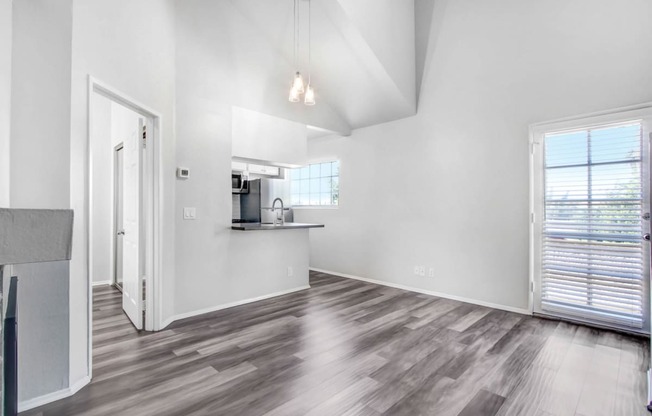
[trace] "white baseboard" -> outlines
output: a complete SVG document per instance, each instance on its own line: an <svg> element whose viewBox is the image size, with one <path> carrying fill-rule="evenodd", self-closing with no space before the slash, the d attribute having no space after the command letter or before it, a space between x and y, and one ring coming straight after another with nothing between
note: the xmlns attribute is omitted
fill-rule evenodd
<svg viewBox="0 0 652 416"><path fill-rule="evenodd" d="M458 301L471 304L517 313L527 315L532 315L530 311L526 309L491 303L438 292L413 287L389 282L352 275L331 271L311 267L310 270L317 272L329 274L337 276L366 282L394 288L434 296Z"/></svg>
<svg viewBox="0 0 652 416"><path fill-rule="evenodd" d="M107 280L105 281L96 281L92 282L92 286L94 287L96 286L111 285L113 282L111 280Z"/></svg>
<svg viewBox="0 0 652 416"><path fill-rule="evenodd" d="M23 412L59 400L72 396L85 386L90 383L91 379L89 376L85 376L73 385L67 388L34 398L27 400L18 403L18 411Z"/></svg>
<svg viewBox="0 0 652 416"><path fill-rule="evenodd" d="M288 294L308 289L311 287L307 285L283 291L282 291L247 299L198 310L175 315L163 321L161 326L161 330L163 329L175 321L204 314L234 307L263 300Z"/></svg>

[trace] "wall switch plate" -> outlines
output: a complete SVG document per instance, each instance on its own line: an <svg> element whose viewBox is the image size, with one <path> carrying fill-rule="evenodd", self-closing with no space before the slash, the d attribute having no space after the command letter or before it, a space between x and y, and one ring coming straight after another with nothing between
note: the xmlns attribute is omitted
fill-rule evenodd
<svg viewBox="0 0 652 416"><path fill-rule="evenodd" d="M421 276L425 276L425 266L420 266L419 269L419 275Z"/></svg>
<svg viewBox="0 0 652 416"><path fill-rule="evenodd" d="M289 266L288 268L287 266L287 276L289 277L293 276L293 267Z"/></svg>
<svg viewBox="0 0 652 416"><path fill-rule="evenodd" d="M430 267L432 268L429 268L428 273L428 277L433 278L435 277L434 268Z"/></svg>
<svg viewBox="0 0 652 416"><path fill-rule="evenodd" d="M414 273L415 275L419 275L419 266L414 266Z"/></svg>
<svg viewBox="0 0 652 416"><path fill-rule="evenodd" d="M183 210L183 219L186 220L195 220L196 218L196 208L194 207L184 207Z"/></svg>

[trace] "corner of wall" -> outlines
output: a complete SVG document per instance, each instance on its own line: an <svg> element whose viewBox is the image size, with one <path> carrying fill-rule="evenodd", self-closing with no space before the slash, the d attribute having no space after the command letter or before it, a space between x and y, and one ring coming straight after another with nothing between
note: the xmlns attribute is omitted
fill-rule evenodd
<svg viewBox="0 0 652 416"><path fill-rule="evenodd" d="M0 0L0 207L8 207L10 204L10 140L11 96L11 71L12 49L12 0Z"/></svg>

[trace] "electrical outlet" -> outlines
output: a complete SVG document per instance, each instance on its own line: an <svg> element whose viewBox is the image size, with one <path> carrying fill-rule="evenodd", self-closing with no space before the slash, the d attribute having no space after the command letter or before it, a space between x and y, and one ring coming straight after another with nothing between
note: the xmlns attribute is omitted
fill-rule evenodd
<svg viewBox="0 0 652 416"><path fill-rule="evenodd" d="M293 267L289 266L288 268L287 266L287 276L289 277L293 276Z"/></svg>
<svg viewBox="0 0 652 416"><path fill-rule="evenodd" d="M419 275L421 276L425 276L425 266L420 266L419 269Z"/></svg>
<svg viewBox="0 0 652 416"><path fill-rule="evenodd" d="M414 266L414 273L415 275L419 275L419 266Z"/></svg>
<svg viewBox="0 0 652 416"><path fill-rule="evenodd" d="M435 276L434 268L430 267L432 268L429 268L428 273L428 277L432 278L436 277Z"/></svg>

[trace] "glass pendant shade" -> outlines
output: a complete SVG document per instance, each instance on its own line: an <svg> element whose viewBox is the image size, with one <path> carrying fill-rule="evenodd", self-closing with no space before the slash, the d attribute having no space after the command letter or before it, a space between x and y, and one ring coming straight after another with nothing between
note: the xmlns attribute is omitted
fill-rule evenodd
<svg viewBox="0 0 652 416"><path fill-rule="evenodd" d="M312 85L308 84L305 94L304 99L304 104L310 106L315 105L315 100L314 89L310 86Z"/></svg>
<svg viewBox="0 0 652 416"><path fill-rule="evenodd" d="M300 72L297 71L294 78L293 86L292 88L296 90L298 94L303 94L304 92L304 81L300 73Z"/></svg>
<svg viewBox="0 0 652 416"><path fill-rule="evenodd" d="M290 90L289 96L288 98L290 102L299 102L300 100L300 94L293 85L292 88Z"/></svg>

